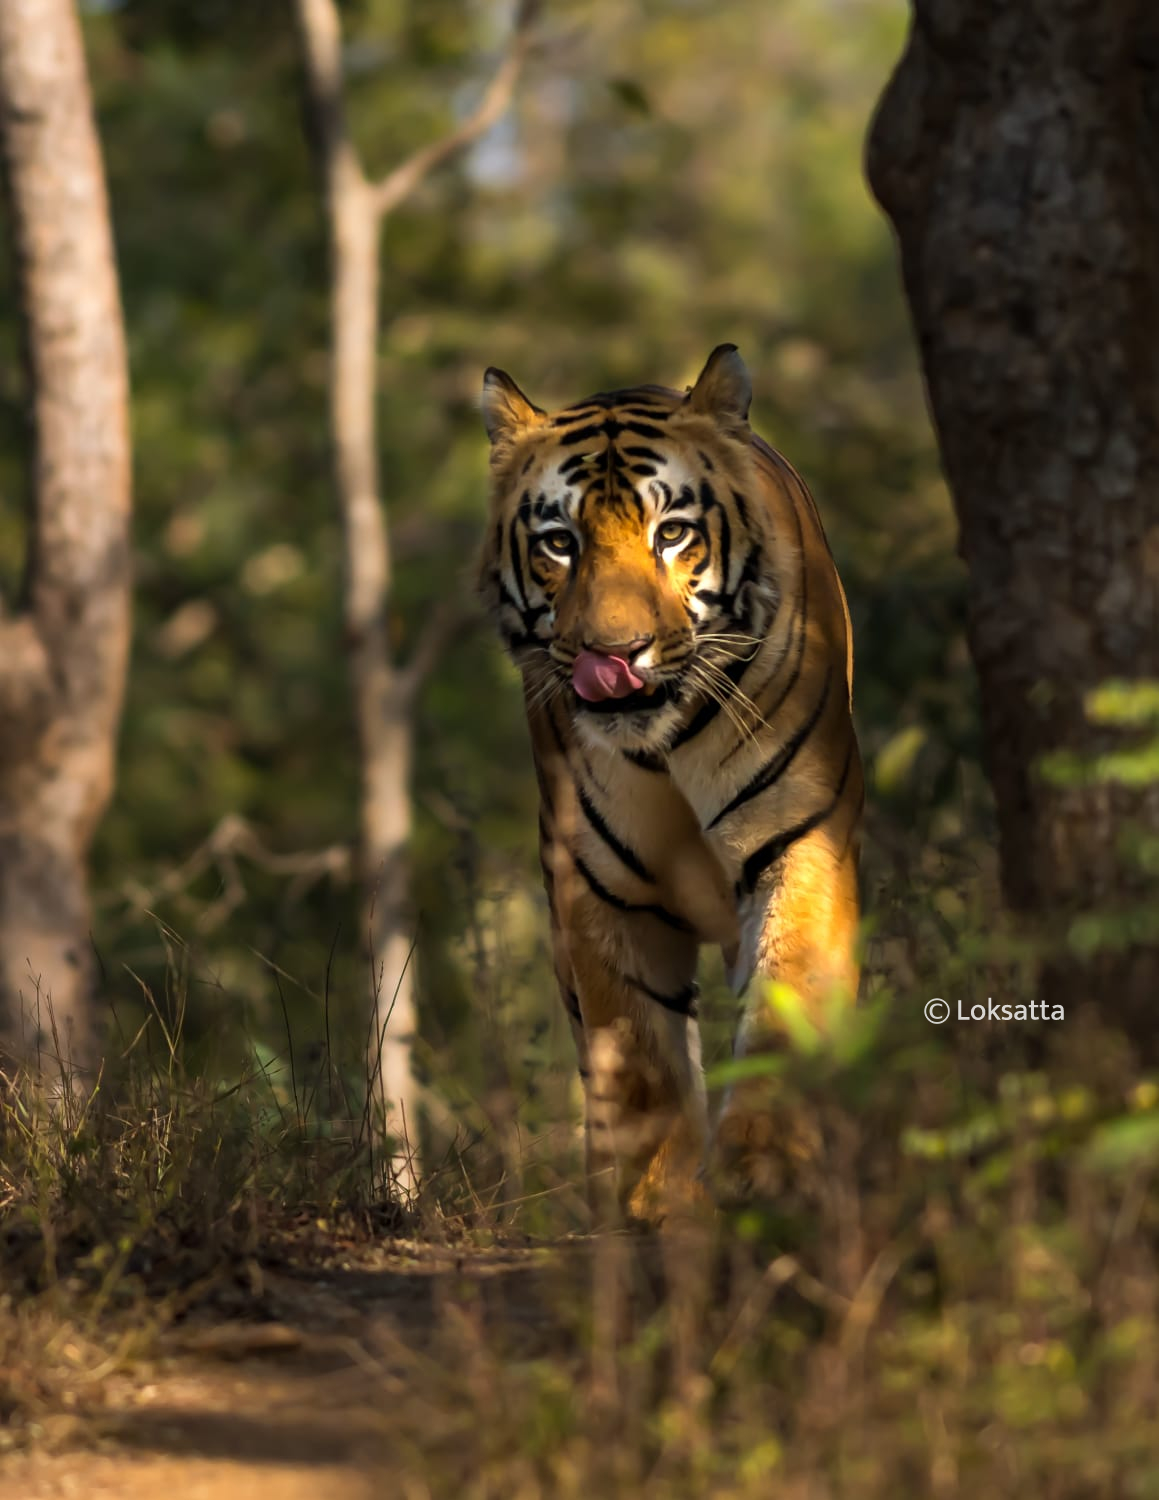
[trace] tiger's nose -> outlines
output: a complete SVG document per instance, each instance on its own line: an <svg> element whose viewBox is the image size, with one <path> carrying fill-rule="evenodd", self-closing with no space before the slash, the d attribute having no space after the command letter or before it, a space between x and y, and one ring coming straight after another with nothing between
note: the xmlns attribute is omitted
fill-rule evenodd
<svg viewBox="0 0 1159 1500"><path fill-rule="evenodd" d="M638 657L654 642L655 636L651 634L638 636L628 642L612 642L584 640L584 649L602 655L619 658L630 663Z"/></svg>

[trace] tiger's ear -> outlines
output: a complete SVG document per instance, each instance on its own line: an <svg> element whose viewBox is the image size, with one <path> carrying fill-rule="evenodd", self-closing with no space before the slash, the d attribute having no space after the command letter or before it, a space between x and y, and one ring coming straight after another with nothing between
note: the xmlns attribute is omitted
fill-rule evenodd
<svg viewBox="0 0 1159 1500"><path fill-rule="evenodd" d="M712 351L698 379L685 398L685 404L690 410L715 418L721 425L741 429L746 428L752 393L751 379L735 344L721 344Z"/></svg>
<svg viewBox="0 0 1159 1500"><path fill-rule="evenodd" d="M481 407L484 423L493 446L515 441L523 431L539 424L547 414L531 403L508 374L494 367L489 367L484 373Z"/></svg>

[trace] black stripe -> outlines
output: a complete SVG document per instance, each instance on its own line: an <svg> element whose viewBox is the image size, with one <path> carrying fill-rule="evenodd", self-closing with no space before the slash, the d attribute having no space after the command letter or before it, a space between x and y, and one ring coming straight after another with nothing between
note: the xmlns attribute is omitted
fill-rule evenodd
<svg viewBox="0 0 1159 1500"><path fill-rule="evenodd" d="M734 596L729 593L729 577L731 557L731 529L723 506L720 511L720 531L719 542L721 562L720 570L723 589L727 598L731 601Z"/></svg>
<svg viewBox="0 0 1159 1500"><path fill-rule="evenodd" d="M570 1017L582 1025L582 1014L578 995L574 989L561 985L561 997L565 1010Z"/></svg>
<svg viewBox="0 0 1159 1500"><path fill-rule="evenodd" d="M508 536L511 559L518 597L522 601L519 606L521 609L527 607L527 597L521 560L519 550L519 522L517 517L513 517L510 523Z"/></svg>
<svg viewBox="0 0 1159 1500"><path fill-rule="evenodd" d="M743 495L738 491L734 489L731 492L737 509L737 513L743 527L748 529L750 522L747 504Z"/></svg>
<svg viewBox="0 0 1159 1500"><path fill-rule="evenodd" d="M667 1010L694 1020L698 1013L697 1001L700 993L698 984L694 981L674 995L666 995L653 989L638 978L626 975L627 981L630 985Z"/></svg>
<svg viewBox="0 0 1159 1500"><path fill-rule="evenodd" d="M627 509L629 502L636 513L643 520L644 510L643 501L633 488L629 488L615 497L613 503L617 505L622 509Z"/></svg>
<svg viewBox="0 0 1159 1500"><path fill-rule="evenodd" d="M548 858L549 852L553 849L554 841L541 808L538 824L539 838L539 862L547 896L554 918L554 899L555 877L553 865ZM541 785L541 795L548 796L546 785Z"/></svg>
<svg viewBox="0 0 1159 1500"><path fill-rule="evenodd" d="M574 864L595 896L614 909L628 913L650 915L676 930L687 933L693 930L684 920L659 905L631 903L616 895L604 886L579 856L574 855Z"/></svg>
<svg viewBox="0 0 1159 1500"><path fill-rule="evenodd" d="M834 796L827 805L793 827L773 837L751 854L744 864L741 877L736 884L736 894L738 898L752 893L767 870L796 842L814 830L828 819L836 809L847 781L853 753L853 740L851 735L843 770Z"/></svg>
<svg viewBox="0 0 1159 1500"><path fill-rule="evenodd" d="M685 744L696 736L720 714L722 704L715 698L706 701L686 727L678 733L668 748L673 750ZM753 658L735 658L723 669L726 675L735 686L740 683Z"/></svg>
<svg viewBox="0 0 1159 1500"><path fill-rule="evenodd" d="M803 665L806 634L805 611L799 606L794 618L794 624L799 623L799 630L796 661L788 681L772 706L766 710L762 710L762 717L767 721L774 718L786 701L797 682ZM776 672L772 677L763 687L769 686L775 680Z"/></svg>
<svg viewBox="0 0 1159 1500"><path fill-rule="evenodd" d="M641 459L656 463L663 462L663 455L654 449L643 445L634 445L624 447L624 455L627 457Z"/></svg>
<svg viewBox="0 0 1159 1500"><path fill-rule="evenodd" d="M655 884L654 878L637 854L617 837L593 803L585 788L577 782L577 790L581 806L589 823L598 836L631 872L646 883Z"/></svg>
<svg viewBox="0 0 1159 1500"><path fill-rule="evenodd" d="M658 403L654 405L641 403L622 407L621 415L644 418L653 422L666 422L669 418L672 412Z"/></svg>
<svg viewBox="0 0 1159 1500"><path fill-rule="evenodd" d="M662 428L656 426L653 421L630 420L623 422L610 423L604 424L609 428L615 426L617 435L621 432L630 432L642 437L658 438L663 439L665 434ZM648 413L649 417L654 418L656 413Z"/></svg>
<svg viewBox="0 0 1159 1500"><path fill-rule="evenodd" d="M522 617L525 607L510 592L502 578L496 575L496 581L498 588L499 600L500 604L513 608Z"/></svg>
<svg viewBox="0 0 1159 1500"><path fill-rule="evenodd" d="M578 755L584 772L590 784L594 785L602 794L607 795L607 788L603 779L597 775L589 759L581 739L577 736L573 743L573 747Z"/></svg>
<svg viewBox="0 0 1159 1500"><path fill-rule="evenodd" d="M626 759L641 769L652 772L664 772L667 768L661 757L645 751L629 751L621 752Z"/></svg>
<svg viewBox="0 0 1159 1500"><path fill-rule="evenodd" d="M556 440L560 446L573 446L580 443L596 440L603 435L603 424L589 424L570 432L559 435Z"/></svg>
<svg viewBox="0 0 1159 1500"><path fill-rule="evenodd" d="M551 605L546 603L538 606L530 606L522 612L522 620L524 627L529 633L533 633L535 625L545 616L551 612Z"/></svg>
<svg viewBox="0 0 1159 1500"><path fill-rule="evenodd" d="M740 590L746 583L755 582L759 571L760 548L754 543L750 545L750 549L747 555L734 595L739 594Z"/></svg>
<svg viewBox="0 0 1159 1500"><path fill-rule="evenodd" d="M807 590L807 566L803 544L803 533L799 514L794 511L801 562L800 591L789 626L789 635L783 650L772 670L751 693L752 701L760 712L763 721L770 722L780 710L798 680L804 660L808 601ZM764 708L761 703L761 697L775 682L793 646L793 632L799 628L796 644L796 661L788 681L772 706ZM720 762L721 767L745 745L741 738L725 755Z"/></svg>
<svg viewBox="0 0 1159 1500"><path fill-rule="evenodd" d="M550 704L546 711L546 716L554 744L559 754L566 764L571 765L567 747L555 718L554 705Z"/></svg>
<svg viewBox="0 0 1159 1500"><path fill-rule="evenodd" d="M832 674L831 665L827 670L819 699L809 716L788 741L783 744L772 757L735 795L729 802L706 826L711 829L750 799L774 785L789 767L800 749L816 726L826 705Z"/></svg>

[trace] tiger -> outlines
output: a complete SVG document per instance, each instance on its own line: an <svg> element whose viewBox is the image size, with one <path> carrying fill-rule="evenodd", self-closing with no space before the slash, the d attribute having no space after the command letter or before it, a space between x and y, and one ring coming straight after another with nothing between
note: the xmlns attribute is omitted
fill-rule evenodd
<svg viewBox="0 0 1159 1500"><path fill-rule="evenodd" d="M766 1089L735 1083L710 1134L698 1023L697 955L701 944L720 945L731 992L743 999L734 1052L743 1057L776 1047L781 1033L766 980L787 985L817 1026L858 991L858 862L865 788L852 717L852 630L846 598L813 496L791 464L749 427L752 381L735 344L721 344L685 393L657 384L601 393L551 413L533 404L508 374L492 366L485 371L480 408L490 443L490 503L477 583L508 654L520 671L540 801L539 842L556 980L573 1032L585 1103L586 1180L597 1218L654 1222L707 1194L713 1161L753 1187L771 1142Z"/></svg>

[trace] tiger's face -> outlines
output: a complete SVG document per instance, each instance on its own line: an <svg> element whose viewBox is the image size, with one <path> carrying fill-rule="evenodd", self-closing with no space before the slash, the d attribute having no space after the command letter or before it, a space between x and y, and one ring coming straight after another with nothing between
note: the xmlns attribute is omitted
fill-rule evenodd
<svg viewBox="0 0 1159 1500"><path fill-rule="evenodd" d="M768 565L764 515L745 503L751 486L747 375L730 345L721 348L687 397L655 386L598 396L550 416L533 406L506 375L490 369L484 384L484 414L492 439L492 516L481 581L512 657L526 671L533 700L561 697L587 739L635 750L662 750L695 703L729 690L728 669L746 661L758 647L775 603Z"/></svg>

